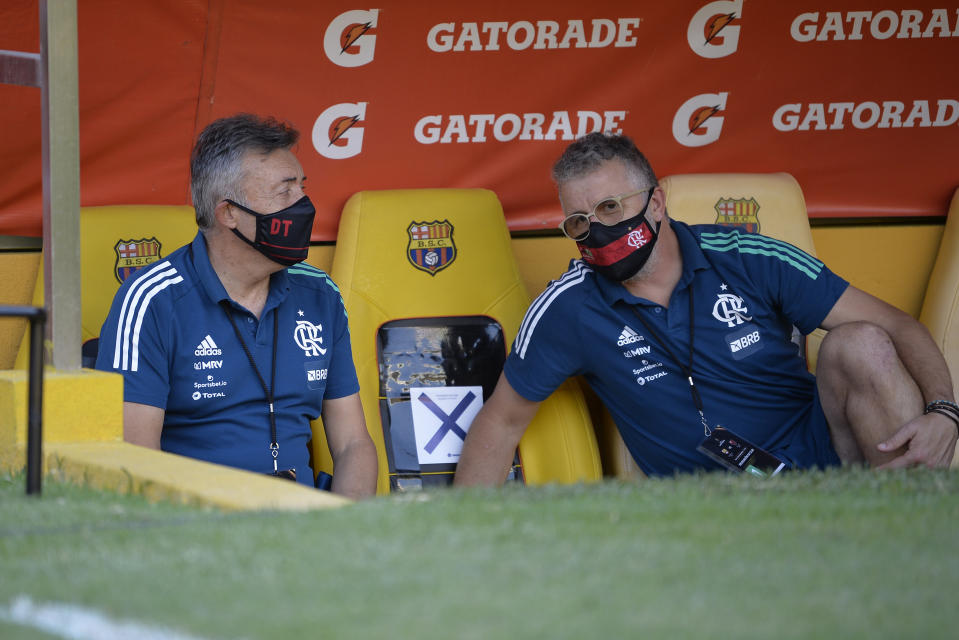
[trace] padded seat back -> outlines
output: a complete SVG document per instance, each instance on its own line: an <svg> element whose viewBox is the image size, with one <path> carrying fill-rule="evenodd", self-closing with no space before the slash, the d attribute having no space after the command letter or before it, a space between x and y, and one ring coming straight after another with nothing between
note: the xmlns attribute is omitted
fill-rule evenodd
<svg viewBox="0 0 959 640"><path fill-rule="evenodd" d="M378 492L417 485L434 472L449 480L454 464L443 465L435 456L439 449L454 463L469 419L491 392L530 300L519 275L501 206L493 192L477 189L426 189L359 192L346 203L340 222L331 275L340 288L350 320L352 343L366 422L379 454ZM601 472L595 439L585 403L576 383L568 382L544 402L518 447L522 475L529 484L599 479ZM314 459L319 469L329 472L330 461L322 429L314 428Z"/></svg>
<svg viewBox="0 0 959 640"><path fill-rule="evenodd" d="M81 299L81 338L84 343L98 337L114 296L122 281L136 270L159 260L181 246L190 242L197 232L194 210L191 206L143 205L116 205L80 208ZM41 262L34 291L33 304L43 305L44 276ZM22 340L14 368L25 368L27 360L27 340ZM85 366L93 364L86 360Z"/></svg>
<svg viewBox="0 0 959 640"><path fill-rule="evenodd" d="M954 394L959 399L959 189L957 189L952 199L937 257L928 283L919 318L927 328L944 355L952 376ZM953 466L959 465L959 452L953 460Z"/></svg>

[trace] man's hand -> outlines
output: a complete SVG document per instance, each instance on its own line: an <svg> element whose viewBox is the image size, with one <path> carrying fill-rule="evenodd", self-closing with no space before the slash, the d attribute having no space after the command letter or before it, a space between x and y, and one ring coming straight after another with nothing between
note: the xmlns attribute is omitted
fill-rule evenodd
<svg viewBox="0 0 959 640"><path fill-rule="evenodd" d="M878 444L877 448L884 452L891 452L905 445L905 453L878 467L882 469L893 469L921 465L931 468L938 467L949 467L952 462L959 433L955 422L945 416L935 413L921 415L905 424L887 440Z"/></svg>

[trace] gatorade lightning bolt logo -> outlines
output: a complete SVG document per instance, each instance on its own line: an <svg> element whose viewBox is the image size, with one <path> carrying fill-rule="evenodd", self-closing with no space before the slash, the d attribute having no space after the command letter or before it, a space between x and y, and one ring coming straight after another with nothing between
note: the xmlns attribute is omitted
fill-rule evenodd
<svg viewBox="0 0 959 640"><path fill-rule="evenodd" d="M360 122L359 116L354 115L340 118L334 121L329 133L329 145L333 145L338 140L351 128L355 125Z"/></svg>
<svg viewBox="0 0 959 640"><path fill-rule="evenodd" d="M744 0L716 0L701 7L694 15L687 28L687 41L692 51L701 57L713 59L725 57L734 54L738 48Z"/></svg>
<svg viewBox="0 0 959 640"><path fill-rule="evenodd" d="M722 111L721 107L718 105L709 106L703 107L695 111L690 119L688 133L693 134L705 124L709 119Z"/></svg>
<svg viewBox="0 0 959 640"><path fill-rule="evenodd" d="M363 102L351 103L347 102L333 105L324 110L315 120L311 134L311 138L314 149L322 156L332 159L344 159L358 155L362 150L364 127L360 126L366 119L366 111L367 103Z"/></svg>
<svg viewBox="0 0 959 640"><path fill-rule="evenodd" d="M353 68L371 63L374 59L377 35L371 31L377 29L379 9L365 10L350 10L339 15L330 22L323 37L323 49L328 59L338 66Z"/></svg>
<svg viewBox="0 0 959 640"><path fill-rule="evenodd" d="M359 38L372 28L372 22L365 22L367 23L353 25L342 34L342 46L341 53L345 53Z"/></svg>
<svg viewBox="0 0 959 640"><path fill-rule="evenodd" d="M705 41L707 44L723 30L723 29L737 18L736 13L729 13L727 14L721 14L716 16L707 23L707 31Z"/></svg>
<svg viewBox="0 0 959 640"><path fill-rule="evenodd" d="M688 99L679 108L674 116L672 125L673 135L677 142L688 147L697 147L706 145L716 141L720 136L724 120L723 112L727 109L728 92L698 94Z"/></svg>

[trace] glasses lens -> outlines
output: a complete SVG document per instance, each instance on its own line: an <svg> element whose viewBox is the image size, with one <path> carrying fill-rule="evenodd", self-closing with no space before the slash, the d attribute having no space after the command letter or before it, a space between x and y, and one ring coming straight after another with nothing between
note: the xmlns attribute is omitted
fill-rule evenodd
<svg viewBox="0 0 959 640"><path fill-rule="evenodd" d="M594 213L599 221L605 225L610 225L618 223L622 219L623 213L623 209L621 203L616 199L611 198L598 203L594 208Z"/></svg>
<svg viewBox="0 0 959 640"><path fill-rule="evenodd" d="M589 233L589 218L584 214L579 213L568 216L563 223L563 230L566 236L574 240L579 241L585 239Z"/></svg>

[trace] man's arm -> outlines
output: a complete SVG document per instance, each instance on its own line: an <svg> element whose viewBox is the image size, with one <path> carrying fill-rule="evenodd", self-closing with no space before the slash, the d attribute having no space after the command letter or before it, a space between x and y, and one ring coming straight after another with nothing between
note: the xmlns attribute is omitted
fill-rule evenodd
<svg viewBox="0 0 959 640"><path fill-rule="evenodd" d="M164 409L149 405L124 401L123 408L123 437L126 442L159 450L161 446L161 434L165 413Z"/></svg>
<svg viewBox="0 0 959 640"><path fill-rule="evenodd" d="M375 495L377 479L377 456L375 446L367 430L358 392L341 398L324 400L322 413L324 429L334 465L332 492L356 499Z"/></svg>
<svg viewBox="0 0 959 640"><path fill-rule="evenodd" d="M454 478L454 486L493 486L502 484L505 480L517 446L529 423L535 415L540 403L525 399L515 391L502 373L493 394L474 419L468 432Z"/></svg>
<svg viewBox="0 0 959 640"><path fill-rule="evenodd" d="M859 321L869 322L882 328L891 338L900 360L917 385L925 403L935 400L954 400L950 374L944 358L925 327L906 313L850 285L836 303L823 322L822 327L828 330L845 323ZM946 466L953 458L957 436L956 424L949 419L936 413L921 415L906 423L891 437L878 445L881 451L893 451L908 442L908 452L883 465L883 468L896 468L919 463Z"/></svg>

